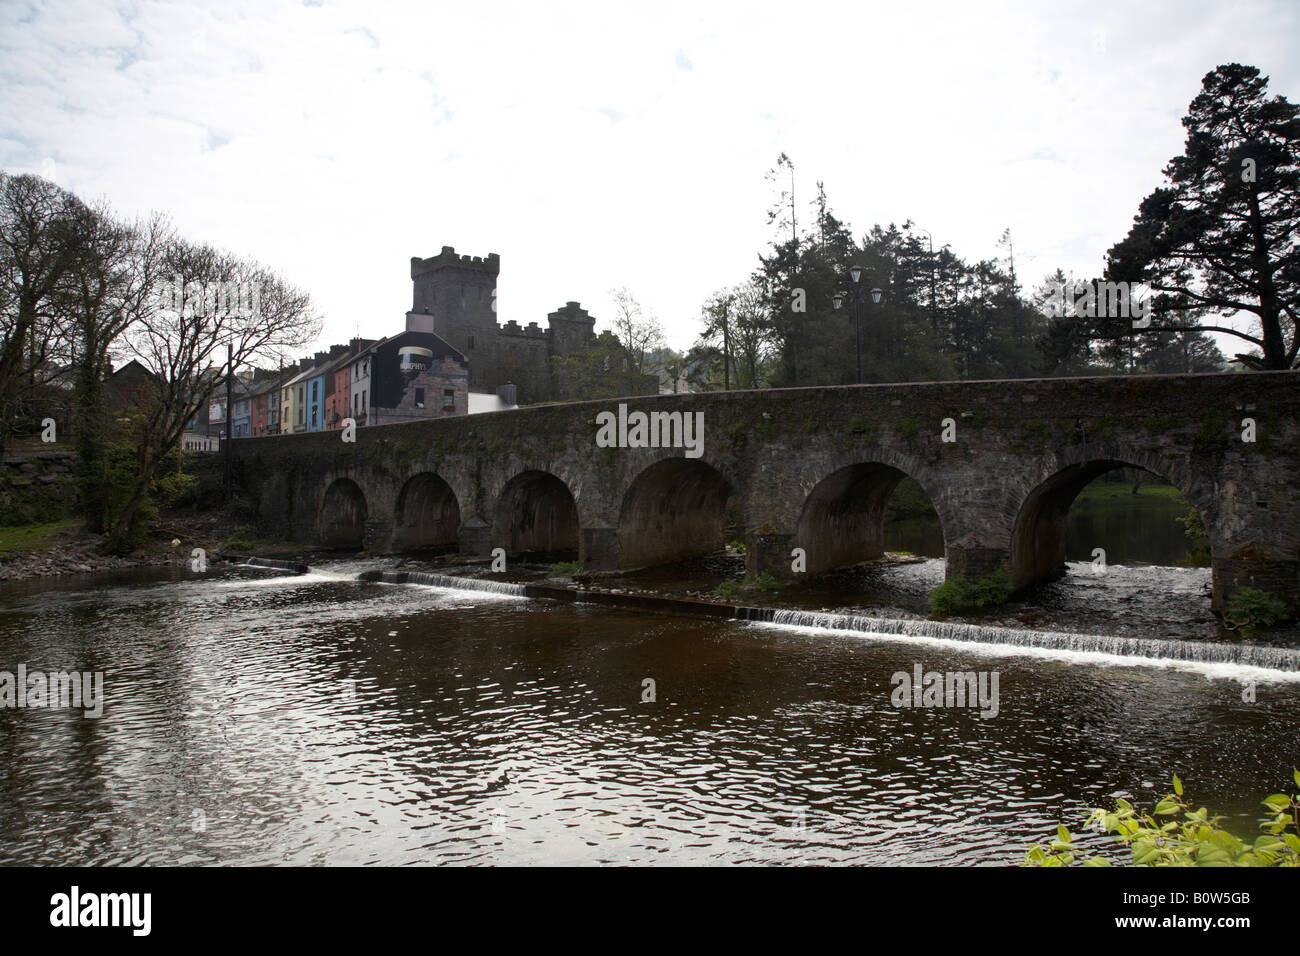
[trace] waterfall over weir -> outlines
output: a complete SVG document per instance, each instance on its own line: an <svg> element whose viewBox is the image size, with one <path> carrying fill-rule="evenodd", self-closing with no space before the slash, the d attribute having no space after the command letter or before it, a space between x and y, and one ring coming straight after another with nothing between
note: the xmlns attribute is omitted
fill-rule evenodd
<svg viewBox="0 0 1300 956"><path fill-rule="evenodd" d="M737 609L737 618L783 626L850 631L871 634L929 638L971 643L978 643L1207 664L1223 663L1300 673L1300 649L1256 645L1099 635L1020 629L995 626L924 620L908 620L765 608L742 607Z"/></svg>
<svg viewBox="0 0 1300 956"><path fill-rule="evenodd" d="M309 573L312 569L307 565L296 562L254 557L248 557L238 563L242 566L287 571L302 574Z"/></svg>
<svg viewBox="0 0 1300 956"><path fill-rule="evenodd" d="M395 572L371 571L358 575L358 580L398 584L406 583L445 588L496 593L523 597L528 595L525 586L519 584L421 572Z"/></svg>

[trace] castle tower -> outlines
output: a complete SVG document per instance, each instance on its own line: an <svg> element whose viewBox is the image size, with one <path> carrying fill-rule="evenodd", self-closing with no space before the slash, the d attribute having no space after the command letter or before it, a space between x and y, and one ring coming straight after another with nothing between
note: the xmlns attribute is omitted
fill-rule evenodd
<svg viewBox="0 0 1300 956"><path fill-rule="evenodd" d="M470 388L475 389L491 389L496 386L498 328L495 307L496 284L500 269L500 258L495 252L485 258L457 255L453 247L443 246L439 255L425 259L411 258L411 276L413 283L413 313L433 315L433 331L467 357L470 365Z"/></svg>
<svg viewBox="0 0 1300 956"><path fill-rule="evenodd" d="M587 347L594 336L595 319L575 301L569 301L563 308L549 314L548 319L552 354L561 356L577 354Z"/></svg>

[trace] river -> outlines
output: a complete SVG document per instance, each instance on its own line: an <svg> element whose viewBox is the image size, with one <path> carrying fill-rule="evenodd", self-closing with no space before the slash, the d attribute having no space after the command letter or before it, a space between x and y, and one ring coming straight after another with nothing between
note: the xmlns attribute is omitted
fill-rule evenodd
<svg viewBox="0 0 1300 956"><path fill-rule="evenodd" d="M0 669L103 671L106 706L98 720L69 709L0 709L0 862L35 864L723 864L752 863L1009 864L1063 820L1076 829L1084 806L1123 795L1150 803L1177 771L1195 800L1223 813L1240 836L1253 836L1259 799L1282 788L1300 757L1300 672L1234 664L1111 656L1104 653L734 621L697 620L523 598L511 594L359 581L357 574L393 561L326 562L304 575L244 567L192 573L143 571L110 579L23 586L0 591ZM892 705L893 674L924 670L998 673L998 713L988 718L971 708L902 708ZM1159 569L1197 587L1203 570Z"/></svg>

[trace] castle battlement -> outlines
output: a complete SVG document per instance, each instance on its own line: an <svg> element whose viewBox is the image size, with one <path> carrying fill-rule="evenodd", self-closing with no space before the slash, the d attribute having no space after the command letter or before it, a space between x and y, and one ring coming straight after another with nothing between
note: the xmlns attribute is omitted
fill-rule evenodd
<svg viewBox="0 0 1300 956"><path fill-rule="evenodd" d="M417 257L411 257L411 278L415 279L420 276L450 268L471 270L495 277L500 273L500 256L492 252L486 257L457 254L452 246L444 246L437 256L424 259Z"/></svg>
<svg viewBox="0 0 1300 956"><path fill-rule="evenodd" d="M498 333L503 336L510 336L540 340L549 337L552 332L548 329L544 330L535 322L531 322L525 327L521 327L516 320L511 320L499 326Z"/></svg>

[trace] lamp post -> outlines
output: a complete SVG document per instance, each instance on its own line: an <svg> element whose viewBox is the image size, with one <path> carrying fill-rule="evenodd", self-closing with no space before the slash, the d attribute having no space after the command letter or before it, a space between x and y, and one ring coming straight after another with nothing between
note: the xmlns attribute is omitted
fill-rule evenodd
<svg viewBox="0 0 1300 956"><path fill-rule="evenodd" d="M851 304L855 325L856 353L856 384L862 384L861 351L861 329L862 267L854 263L849 269L851 280L850 288ZM836 292L832 298L833 308L837 310L842 307L844 296L843 292ZM873 304L879 304L883 294L881 288L871 288L870 293Z"/></svg>

